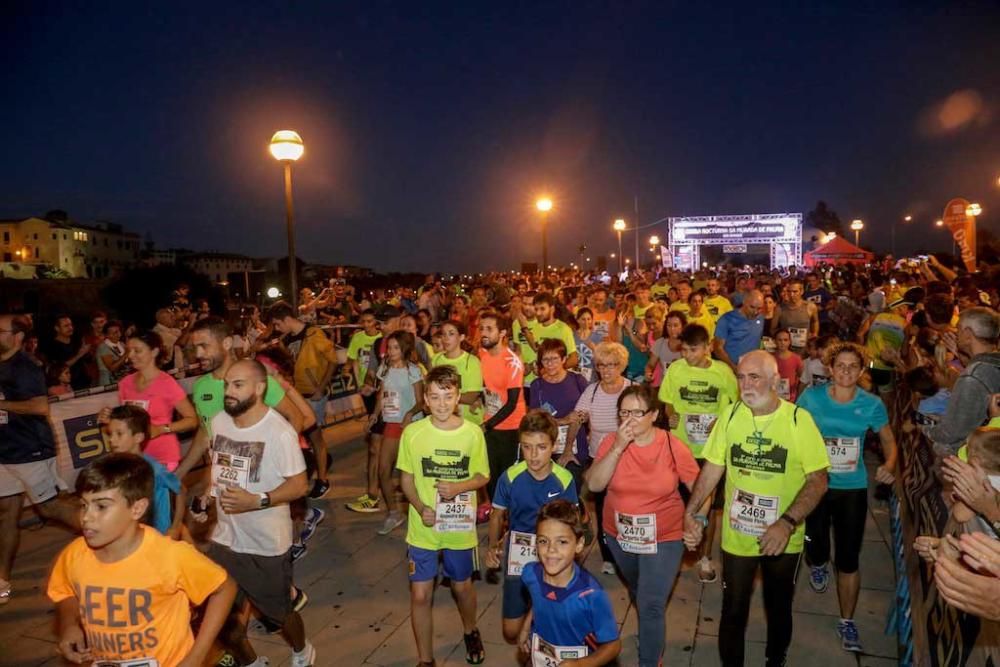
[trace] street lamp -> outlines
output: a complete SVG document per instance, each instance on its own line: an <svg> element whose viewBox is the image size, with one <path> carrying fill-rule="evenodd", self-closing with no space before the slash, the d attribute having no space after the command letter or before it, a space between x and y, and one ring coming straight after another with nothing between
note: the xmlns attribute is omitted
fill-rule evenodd
<svg viewBox="0 0 1000 667"><path fill-rule="evenodd" d="M620 274L623 270L622 263L622 233L626 228L626 223L624 219L616 219L613 225L613 229L617 232L618 242L619 272Z"/></svg>
<svg viewBox="0 0 1000 667"><path fill-rule="evenodd" d="M977 203L971 203L966 209L966 215L974 217L981 215L982 211L982 207Z"/></svg>
<svg viewBox="0 0 1000 667"><path fill-rule="evenodd" d="M856 219L851 222L850 228L855 232L855 245L860 247L859 244L860 231L864 228L864 222L860 219Z"/></svg>
<svg viewBox="0 0 1000 667"><path fill-rule="evenodd" d="M283 164L284 170L287 239L290 282L290 293L293 309L297 314L298 298L296 258L295 257L294 220L293 210L291 165L304 154L304 145L300 136L297 132L290 130L280 130L273 135L270 142L269 149L273 157Z"/></svg>
<svg viewBox="0 0 1000 667"><path fill-rule="evenodd" d="M542 244L542 267L548 267L547 246L547 217L553 206L553 202L547 196L536 200L536 207L541 214Z"/></svg>
<svg viewBox="0 0 1000 667"><path fill-rule="evenodd" d="M651 246L655 246L659 245L660 241L659 237L656 235L650 236L649 243Z"/></svg>

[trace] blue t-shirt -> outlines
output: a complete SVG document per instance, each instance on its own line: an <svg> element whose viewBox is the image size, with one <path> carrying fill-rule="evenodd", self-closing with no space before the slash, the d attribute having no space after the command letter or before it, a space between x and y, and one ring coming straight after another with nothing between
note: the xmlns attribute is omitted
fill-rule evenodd
<svg viewBox="0 0 1000 667"><path fill-rule="evenodd" d="M554 417L559 418L565 417L573 412L580 397L588 385L588 381L580 374L572 372L568 372L565 378L560 383L550 383L539 377L534 380L530 386L528 407L532 409L539 408L548 412ZM581 426L577 432L576 441L577 459L584 464L588 455L586 429Z"/></svg>
<svg viewBox="0 0 1000 667"><path fill-rule="evenodd" d="M761 316L751 319L746 318L742 312L737 309L726 313L718 320L714 337L725 341L724 346L725 351L734 364L746 353L759 348L764 328L764 320Z"/></svg>
<svg viewBox="0 0 1000 667"><path fill-rule="evenodd" d="M600 645L619 639L618 627L610 601L606 593L594 577L586 570L573 563L574 574L567 588L557 588L544 582L542 565L536 561L525 566L522 575L522 581L531 598L533 611L532 630L547 642L559 646L587 646L591 653Z"/></svg>
<svg viewBox="0 0 1000 667"><path fill-rule="evenodd" d="M831 464L829 470L829 488L846 490L867 488L868 480L863 455L865 434L870 429L876 433L889 422L887 412L882 400L870 393L858 388L853 399L847 403L836 402L830 395L831 385L811 387L799 396L797 403L811 414L825 441Z"/></svg>
<svg viewBox="0 0 1000 667"><path fill-rule="evenodd" d="M561 499L577 504L578 498L572 475L569 471L554 462L550 476L540 481L534 478L528 470L526 462L522 461L507 469L501 476L496 487L492 503L493 507L507 511L511 530L529 533L534 533L539 509L548 502Z"/></svg>
<svg viewBox="0 0 1000 667"><path fill-rule="evenodd" d="M179 479L157 460L143 453L143 458L152 466L154 474L154 486L149 523L159 532L164 534L170 529L172 522L172 505L170 496L171 492L175 494L179 493L181 486Z"/></svg>
<svg viewBox="0 0 1000 667"><path fill-rule="evenodd" d="M23 464L50 459L56 455L55 441L48 418L40 415L29 415L8 411L0 411L0 464ZM29 359L25 353L18 351L5 361L0 361L0 400L15 401L25 401L47 395L44 372Z"/></svg>

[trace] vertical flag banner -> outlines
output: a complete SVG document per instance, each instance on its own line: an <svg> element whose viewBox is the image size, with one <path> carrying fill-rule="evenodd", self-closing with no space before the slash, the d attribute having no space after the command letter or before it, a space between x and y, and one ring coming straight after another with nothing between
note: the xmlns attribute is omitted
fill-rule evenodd
<svg viewBox="0 0 1000 667"><path fill-rule="evenodd" d="M969 202L962 198L954 198L946 205L942 219L951 232L967 270L973 273L976 269L976 240L975 217L967 214Z"/></svg>
<svg viewBox="0 0 1000 667"><path fill-rule="evenodd" d="M668 247L660 245L660 249L661 261L662 267L667 268L673 268L673 258Z"/></svg>

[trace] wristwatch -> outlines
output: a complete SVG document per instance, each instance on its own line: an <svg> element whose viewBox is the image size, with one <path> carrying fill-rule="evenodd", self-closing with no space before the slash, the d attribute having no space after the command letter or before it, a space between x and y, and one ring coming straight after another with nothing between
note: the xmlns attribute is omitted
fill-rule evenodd
<svg viewBox="0 0 1000 667"><path fill-rule="evenodd" d="M269 493L259 493L260 501L259 505L260 509L270 508L271 504L271 499Z"/></svg>
<svg viewBox="0 0 1000 667"><path fill-rule="evenodd" d="M172 433L171 427L169 423L168 423L164 425L162 427L164 433Z"/></svg>
<svg viewBox="0 0 1000 667"><path fill-rule="evenodd" d="M795 520L791 515L786 512L781 515L778 519L786 521L793 529L798 528L799 521Z"/></svg>

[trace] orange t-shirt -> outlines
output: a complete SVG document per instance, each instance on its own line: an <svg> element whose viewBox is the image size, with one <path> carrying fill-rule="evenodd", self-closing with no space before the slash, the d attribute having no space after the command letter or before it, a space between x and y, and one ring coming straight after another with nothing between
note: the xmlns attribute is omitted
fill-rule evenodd
<svg viewBox="0 0 1000 667"><path fill-rule="evenodd" d="M523 389L524 365L520 358L507 347L503 347L501 354L495 356L485 349L479 351L483 380L486 407L484 421L487 421L505 405L508 399L508 389L521 389L515 408L512 413L493 428L497 430L517 430L526 411Z"/></svg>
<svg viewBox="0 0 1000 667"><path fill-rule="evenodd" d="M55 603L75 596L79 604L81 623L94 660L116 660L155 659L163 667L179 664L193 647L194 639L190 626L190 606L200 604L226 581L227 575L224 569L200 553L190 544L169 539L148 526L143 526L143 541L137 550L123 560L113 563L101 563L82 537L75 539L58 556L48 584L47 595Z"/></svg>
<svg viewBox="0 0 1000 667"><path fill-rule="evenodd" d="M684 503L678 491L678 476L691 489L699 472L699 467L688 447L677 438L658 428L653 442L645 446L636 446L634 442L625 449L608 484L602 519L602 525L607 535L618 538L615 512L633 515L656 514L656 542L681 540L683 533ZM594 462L599 461L608 454L617 436L613 433L605 437L599 446Z"/></svg>

